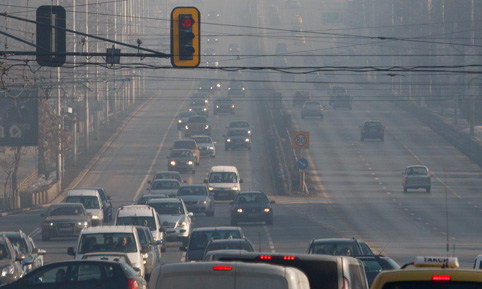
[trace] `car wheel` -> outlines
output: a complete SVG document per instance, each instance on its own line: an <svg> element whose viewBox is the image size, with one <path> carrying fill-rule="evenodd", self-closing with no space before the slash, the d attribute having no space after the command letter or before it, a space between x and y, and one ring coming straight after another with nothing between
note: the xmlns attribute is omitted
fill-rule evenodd
<svg viewBox="0 0 482 289"><path fill-rule="evenodd" d="M42 241L49 241L50 239L50 235L47 233L42 233Z"/></svg>
<svg viewBox="0 0 482 289"><path fill-rule="evenodd" d="M408 190L406 186L403 187L403 192L407 192L407 190Z"/></svg>
<svg viewBox="0 0 482 289"><path fill-rule="evenodd" d="M431 187L427 187L426 190L427 193L430 193L431 191Z"/></svg>

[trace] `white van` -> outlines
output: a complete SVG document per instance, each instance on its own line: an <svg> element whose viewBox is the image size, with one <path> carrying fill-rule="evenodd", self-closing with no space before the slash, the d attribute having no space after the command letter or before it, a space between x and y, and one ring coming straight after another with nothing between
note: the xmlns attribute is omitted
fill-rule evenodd
<svg viewBox="0 0 482 289"><path fill-rule="evenodd" d="M81 260L84 254L95 252L118 252L125 253L128 257L134 270L140 274L144 279L145 273L145 269L143 257L144 254L148 253L149 249L141 247L139 236L135 226L100 226L96 227L90 227L83 229L79 237L76 251L73 247L68 247L67 252L68 255L72 255L77 260Z"/></svg>
<svg viewBox="0 0 482 289"><path fill-rule="evenodd" d="M305 274L298 269L294 268L267 264L260 264L237 262L194 262L192 263L181 263L167 264L156 267L151 276L149 283L149 289L173 288L180 289L191 289L195 283L196 289L303 289L310 289L308 280Z"/></svg>
<svg viewBox="0 0 482 289"><path fill-rule="evenodd" d="M213 166L210 171L208 179L203 180L208 186L209 191L213 193L215 200L226 199L234 199L240 190L240 185L243 181L239 176L238 169L234 166Z"/></svg>
<svg viewBox="0 0 482 289"><path fill-rule="evenodd" d="M91 214L92 224L94 226L99 226L103 225L104 221L104 215L102 205L102 201L99 192L95 189L72 189L67 192L67 196L64 202L71 203L82 203L86 210L86 212Z"/></svg>

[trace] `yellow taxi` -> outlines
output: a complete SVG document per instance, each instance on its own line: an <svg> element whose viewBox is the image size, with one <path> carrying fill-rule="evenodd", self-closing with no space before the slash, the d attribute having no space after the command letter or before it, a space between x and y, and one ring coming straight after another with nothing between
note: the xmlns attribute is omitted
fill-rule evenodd
<svg viewBox="0 0 482 289"><path fill-rule="evenodd" d="M460 269L457 257L445 257L417 256L414 262L407 265L412 265L416 268L407 268L404 266L400 270L383 271L377 276L370 289L425 289L429 288L446 289L469 289L482 288L482 270Z"/></svg>

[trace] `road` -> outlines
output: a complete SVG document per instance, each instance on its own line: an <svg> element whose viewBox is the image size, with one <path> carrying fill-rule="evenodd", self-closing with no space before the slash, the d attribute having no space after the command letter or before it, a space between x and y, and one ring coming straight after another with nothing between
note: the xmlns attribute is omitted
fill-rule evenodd
<svg viewBox="0 0 482 289"><path fill-rule="evenodd" d="M213 165L236 165L243 179L242 190L263 190L276 200L274 207L274 225L254 224L240 224L257 251L305 253L311 238L344 237L355 237L365 240L376 251L393 258L401 264L411 262L416 255L446 255L447 241L463 267L470 267L475 256L480 253L480 234L482 170L439 136L390 101L391 87L380 84L359 83L360 75L338 74L335 81L347 87L354 98L353 110L332 110L328 104L326 91L314 89L311 83L303 83L304 75L297 75L294 81L280 81L282 73L252 71L232 72L198 69L194 70L169 70L169 78L176 81L157 81L150 83L150 94L108 149L101 155L93 168L80 183L79 187L103 186L113 198L115 208L132 202L141 194L146 192L146 182L156 170L166 170L169 148L174 140L184 136L174 123L177 112L185 109L189 95L196 90L199 80L207 78L220 79L224 85L232 78L244 79L247 89L246 98L236 100L236 115L223 114L209 117L212 127L212 137L217 143L217 158L203 158L194 175L182 174L187 183L201 183ZM306 44L302 44L288 32L277 37L254 37L267 34L266 30L210 24L225 23L264 27L271 26L268 14L272 6L269 1L221 2L208 0L196 4L203 15L212 10L222 11L219 19L204 20L203 30L205 35L219 35L219 44L202 43L202 48L215 47L222 66L271 66L278 58L244 57L238 61L236 56L227 55L229 43L240 43L241 54L273 54L277 43L286 42L291 52L330 49L335 45L332 39L306 38ZM281 196L273 188L273 174L268 157L272 145L265 140L262 103L273 90L282 91L285 107L292 113L294 129L310 131L310 149L304 153L309 162L310 196ZM46 263L70 258L65 249L76 244L75 238L42 242L39 233L40 215L45 209L37 209L0 218L3 231L21 229L32 234L38 247L47 250ZM230 120L248 119L254 128L252 150L225 151L223 134ZM432 171L432 193L416 190L403 193L401 183L401 172L407 165L426 164ZM314 97L321 100L325 108L325 119L301 119L299 109L291 106L291 96L295 90L311 89ZM316 1L311 0L301 3L301 8L285 8L280 5L280 13L282 21L290 21L292 15L299 14L303 20L303 31L314 31L319 25L318 10L312 9ZM195 215L193 221L194 227L229 225L229 202L216 202L216 216ZM360 126L367 119L380 119L386 127L385 142L359 140ZM162 258L163 263L182 262L184 253L178 250L180 243L170 243ZM289 57L288 62L296 62L297 57ZM221 93L226 93L225 87L221 86ZM282 27L290 29L291 23ZM182 78L190 81L177 81Z"/></svg>

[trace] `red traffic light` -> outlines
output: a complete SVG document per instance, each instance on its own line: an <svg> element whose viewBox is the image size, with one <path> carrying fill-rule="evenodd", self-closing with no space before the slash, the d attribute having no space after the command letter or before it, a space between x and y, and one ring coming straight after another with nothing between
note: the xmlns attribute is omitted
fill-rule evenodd
<svg viewBox="0 0 482 289"><path fill-rule="evenodd" d="M191 28L193 24L193 19L191 18L184 18L181 23L181 27L186 28Z"/></svg>

